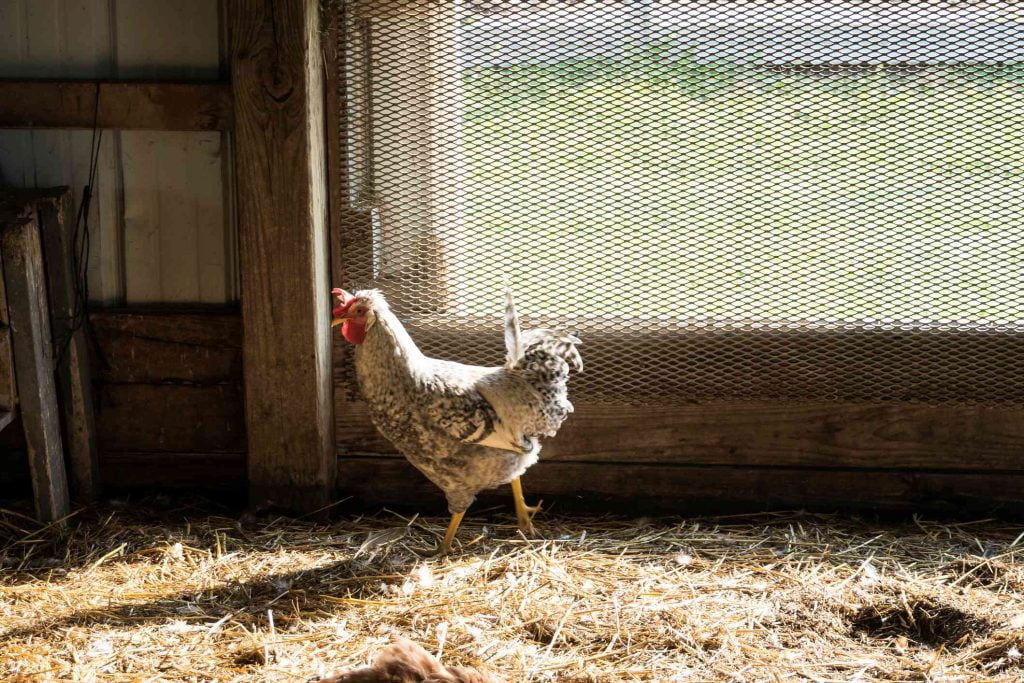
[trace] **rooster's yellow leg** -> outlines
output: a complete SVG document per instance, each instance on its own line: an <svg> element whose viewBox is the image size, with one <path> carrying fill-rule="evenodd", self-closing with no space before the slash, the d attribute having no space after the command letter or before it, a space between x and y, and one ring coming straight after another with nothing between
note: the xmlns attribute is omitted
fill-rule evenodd
<svg viewBox="0 0 1024 683"><path fill-rule="evenodd" d="M541 508L540 502L535 506L527 506L525 502L520 478L516 477L511 483L519 529L526 535L534 535L535 531L533 526L532 519Z"/></svg>
<svg viewBox="0 0 1024 683"><path fill-rule="evenodd" d="M438 555L446 555L450 550L451 544L462 520L464 516L465 512L460 512L452 515L452 517L441 546L438 551Z"/></svg>

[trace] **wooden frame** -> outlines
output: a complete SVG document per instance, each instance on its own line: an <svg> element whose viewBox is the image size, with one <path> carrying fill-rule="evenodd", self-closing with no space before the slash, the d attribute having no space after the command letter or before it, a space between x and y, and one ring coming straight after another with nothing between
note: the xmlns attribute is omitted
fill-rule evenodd
<svg viewBox="0 0 1024 683"><path fill-rule="evenodd" d="M250 503L307 512L326 505L332 497L336 466L333 453L328 258L324 129L324 96L319 3L315 0L233 0L229 5L241 272Z"/></svg>
<svg viewBox="0 0 1024 683"><path fill-rule="evenodd" d="M228 131L233 127L230 85L214 83L150 83L132 82L0 80L0 128L92 128L94 124L101 128L195 131ZM101 105L96 107L97 94Z"/></svg>
<svg viewBox="0 0 1024 683"><path fill-rule="evenodd" d="M814 469L779 467L672 465L549 461L542 455L541 462L532 467L523 478L530 494L545 499L545 508L640 514L719 514L801 509L899 514L911 511L933 515L959 517L992 515L1024 517L1024 473L967 473L930 470L902 471L881 468L861 469ZM339 494L351 496L362 505L414 506L416 512L443 514L447 506L440 491L402 459L395 458L342 457L338 464L343 473ZM481 493L481 503L508 510L508 490L494 490Z"/></svg>

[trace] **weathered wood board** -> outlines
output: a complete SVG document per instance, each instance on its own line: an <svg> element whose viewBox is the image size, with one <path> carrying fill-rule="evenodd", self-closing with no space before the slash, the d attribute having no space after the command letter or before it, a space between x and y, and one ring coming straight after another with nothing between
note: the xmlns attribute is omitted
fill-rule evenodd
<svg viewBox="0 0 1024 683"><path fill-rule="evenodd" d="M19 409L26 440L37 517L43 521L56 521L68 514L70 507L54 372L45 268L37 218L31 206L0 205L0 246L11 331Z"/></svg>
<svg viewBox="0 0 1024 683"><path fill-rule="evenodd" d="M7 415L8 418L3 426L10 425L11 417L15 414L17 401L10 328L10 322L6 302L6 293L3 281L2 258L0 258L0 415Z"/></svg>
<svg viewBox="0 0 1024 683"><path fill-rule="evenodd" d="M51 327L57 371L58 392L62 416L62 439L67 452L67 462L72 493L76 499L85 502L93 500L99 493L98 453L94 415L92 375L88 342L84 328L74 328L77 304L74 284L75 276L71 194L67 187L24 193L25 198L33 202L39 221L46 268ZM85 311L78 311L80 317Z"/></svg>
<svg viewBox="0 0 1024 683"><path fill-rule="evenodd" d="M0 128L103 128L128 130L203 131L230 130L232 113L230 86L220 84L63 81L40 81L7 79L0 82Z"/></svg>
<svg viewBox="0 0 1024 683"><path fill-rule="evenodd" d="M104 489L114 491L127 491L142 489L171 489L192 492L244 494L246 486L246 465L244 453L213 453L202 451L197 453L175 452L141 452L115 451L104 455L103 481Z"/></svg>
<svg viewBox="0 0 1024 683"><path fill-rule="evenodd" d="M241 322L237 312L193 312L189 313L97 311L90 316L97 352L96 372L100 388L97 400L102 469L108 472L104 479L109 482L109 458L121 452L245 453L246 439L242 385Z"/></svg>
<svg viewBox="0 0 1024 683"><path fill-rule="evenodd" d="M1024 472L991 473L879 469L840 469L736 466L726 467L617 463L541 462L524 474L523 484L529 499L543 498L547 509L582 509L626 513L710 514L791 509L809 509L830 511L913 512L959 517L997 514L1024 517ZM439 490L402 458L339 458L339 493L367 505L412 505L426 513L443 513L446 504ZM513 511L509 486L482 493L477 509L493 504Z"/></svg>
<svg viewBox="0 0 1024 683"><path fill-rule="evenodd" d="M232 45L231 67L235 109L235 136L243 319L250 502L259 505L270 503L286 509L308 511L322 507L332 499L335 468L333 447L327 215L323 104L323 68L320 44L320 8L317 0L279 0L273 4L254 0L233 0L229 5Z"/></svg>
<svg viewBox="0 0 1024 683"><path fill-rule="evenodd" d="M179 384L193 386L221 384L240 384L242 379L242 320L236 311L181 311L102 309L90 313L91 330L96 344L101 377L104 384Z"/></svg>
<svg viewBox="0 0 1024 683"><path fill-rule="evenodd" d="M935 469L968 471L1024 470L1024 416L1018 408L990 408L974 406L933 406L891 404L732 402L697 405L636 407L580 403L555 437L544 441L541 459L547 461L813 467ZM393 447L372 428L364 402L347 402L340 396L336 411L338 449L341 455L392 455Z"/></svg>

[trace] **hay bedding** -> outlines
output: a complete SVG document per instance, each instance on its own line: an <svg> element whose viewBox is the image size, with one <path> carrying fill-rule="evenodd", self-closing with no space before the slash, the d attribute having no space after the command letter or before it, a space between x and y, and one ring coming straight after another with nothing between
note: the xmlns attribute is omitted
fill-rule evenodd
<svg viewBox="0 0 1024 683"><path fill-rule="evenodd" d="M483 667L514 681L1024 681L1024 544L1019 527L995 521L943 524L921 520L888 526L835 517L795 513L711 519L624 520L546 515L537 521L547 539L528 541L517 535L512 517L474 512L459 535L464 544L450 558L422 560L413 550L434 544L447 519L404 518L387 510L370 516L339 516L333 523L220 515L208 507L156 505L152 501L87 509L69 518L67 532L41 527L15 512L0 512L0 680L13 681L304 681L345 666L362 665L396 635L407 635L450 664Z"/></svg>

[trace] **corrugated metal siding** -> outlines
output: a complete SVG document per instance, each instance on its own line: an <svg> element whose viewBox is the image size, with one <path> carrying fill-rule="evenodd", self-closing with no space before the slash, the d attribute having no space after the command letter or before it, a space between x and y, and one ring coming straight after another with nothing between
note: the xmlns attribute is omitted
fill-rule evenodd
<svg viewBox="0 0 1024 683"><path fill-rule="evenodd" d="M238 299L236 248L228 135L217 133L104 131L90 222L92 244L89 269L91 299L108 304L171 303L177 302L224 303ZM219 79L226 75L222 1L191 0L0 0L0 78L107 78L186 81ZM39 130L0 130L0 183L26 187L67 184L74 188L76 207L88 174L91 131Z"/></svg>

